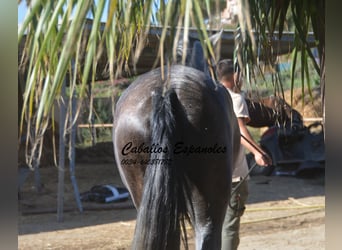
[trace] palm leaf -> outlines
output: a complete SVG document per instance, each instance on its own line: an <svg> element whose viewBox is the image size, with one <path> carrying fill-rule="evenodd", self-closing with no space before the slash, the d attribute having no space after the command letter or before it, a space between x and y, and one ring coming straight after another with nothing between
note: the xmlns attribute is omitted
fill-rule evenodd
<svg viewBox="0 0 342 250"><path fill-rule="evenodd" d="M27 15L18 32L18 45L23 48L19 58L21 72L25 77L22 113L21 120L21 132L27 135L27 144L30 148L28 158L38 154L33 151L41 149L43 136L53 116L53 107L56 100L61 99L60 94L63 84L68 84L70 99L73 95L82 100L87 94L88 86L94 83L100 70L98 66L101 60L107 60L108 75L111 80L118 77L124 72L128 73L128 66L137 62L145 45L152 18L154 0L140 1L125 0L71 1L64 0L54 1L43 1L37 0L29 2ZM187 32L193 25L198 26L199 37L209 55L215 55L210 45L206 28L204 24L200 1L186 1L161 1L158 19L164 26L160 39L159 54L156 59L159 64L163 65L172 61L175 56L170 53L166 55L164 51L175 51L181 33L184 32L185 50L187 45ZM103 25L100 20L106 11L107 15L107 22ZM88 16L92 16L91 27L89 30ZM206 7L212 6L211 1L206 0ZM216 11L208 9L209 16ZM76 88L76 84L81 86Z"/></svg>
<svg viewBox="0 0 342 250"><path fill-rule="evenodd" d="M311 50L313 44L308 42L308 35L311 29L314 31L315 40L319 53L320 61L324 62L324 49L325 43L324 38L324 23L325 1L317 1L305 0L301 1L289 0L270 1L268 0L252 0L246 1L240 0L243 9L246 5L250 10L248 15L243 15L239 20L239 47L240 51L237 52L238 60L244 69L247 82L251 82L250 76L254 69L260 68L259 65L265 63L270 67L273 74L279 74L276 69L277 60L274 56L274 48L272 44L274 34L278 34L279 39L282 37L289 13L293 21L295 38L293 42L294 49L292 61L292 70L291 91L293 91L294 85L295 72L298 66L301 69L302 93L304 93L304 88L308 88L310 94L311 86L310 76L307 72L309 63L312 63L318 75L322 75L321 72L325 67L324 63L320 65L319 66ZM281 85L277 76L272 77L273 86ZM251 39L256 36L255 47L247 37ZM247 27L248 19L252 25L252 29ZM324 77L321 77L321 86L324 86ZM300 59L297 64L298 53L302 54ZM247 30L254 30L253 35ZM258 74L263 74L262 69Z"/></svg>
<svg viewBox="0 0 342 250"><path fill-rule="evenodd" d="M21 131L30 139L29 148L40 150L43 136L52 116L54 103L59 99L62 86L67 82L70 90L69 98L74 95L80 99L85 97L88 89L97 79L103 69L103 60L107 68L104 75L113 80L123 74L134 74L135 66L144 48L148 44L147 37L152 21L163 26L155 65L168 65L175 59L177 44L182 39L184 53L188 45L188 31L195 26L206 57L215 57L215 53L210 43L205 19L210 17L209 24L218 23L215 18L219 19L225 0L208 0L204 1L192 0L167 1L161 0L109 0L83 1L69 0L47 1L37 0L29 2L29 10L18 32L18 45L24 49L20 53L19 64L20 72L26 80L20 85L25 86L21 119ZM239 0L238 26L236 33L235 59L241 66L248 82L253 83L256 75L262 74L266 64L275 74L273 78L275 88L282 90L276 66L277 61L272 43L275 32L281 39L289 10L293 17L295 28L295 57L301 50L301 56L314 59L307 41L307 34L311 27L317 39L321 61L324 62L324 18L325 1L309 1L281 0L277 1L261 0ZM295 58L292 69L293 73L301 63L303 83L308 77L307 64L310 60L302 59L299 64ZM324 63L319 66L316 62L315 67L318 73L323 72ZM100 22L104 14L108 16L105 24ZM28 150L31 156L37 154L32 150ZM90 27L88 16L92 16ZM154 9L157 2L159 9ZM183 55L182 62L186 61Z"/></svg>

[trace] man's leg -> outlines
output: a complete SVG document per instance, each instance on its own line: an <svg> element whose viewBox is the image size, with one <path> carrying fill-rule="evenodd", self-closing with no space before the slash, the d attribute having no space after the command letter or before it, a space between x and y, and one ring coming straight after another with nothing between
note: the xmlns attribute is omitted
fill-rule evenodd
<svg viewBox="0 0 342 250"><path fill-rule="evenodd" d="M236 250L238 247L240 241L239 237L240 223L240 218L243 214L245 207L245 203L247 199L248 195L248 184L246 180L238 187L238 189L232 196L230 200L230 204L227 208L225 219L223 224L222 235L222 250ZM240 182L232 183L232 189L233 191Z"/></svg>

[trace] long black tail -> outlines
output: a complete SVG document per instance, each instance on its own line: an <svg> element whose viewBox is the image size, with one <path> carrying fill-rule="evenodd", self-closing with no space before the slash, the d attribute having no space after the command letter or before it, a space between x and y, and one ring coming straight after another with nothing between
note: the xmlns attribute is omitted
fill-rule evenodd
<svg viewBox="0 0 342 250"><path fill-rule="evenodd" d="M181 232L184 232L183 239L186 250L187 248L187 242L185 226L185 221L187 218L187 204L191 204L190 200L190 189L181 163L174 157L173 150L176 141L181 139L181 130L179 127L182 123L182 108L175 92L171 89L162 96L161 92L154 95L152 103L153 109L151 120L152 138L151 146L153 144L161 150L151 154L150 163L147 168L145 174L143 195L138 214L132 249L156 250L154 249L179 249L181 238Z"/></svg>

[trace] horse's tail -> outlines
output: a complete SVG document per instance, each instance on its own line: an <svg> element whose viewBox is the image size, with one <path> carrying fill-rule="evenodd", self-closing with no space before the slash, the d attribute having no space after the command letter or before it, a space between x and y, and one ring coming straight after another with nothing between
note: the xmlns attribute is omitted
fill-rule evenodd
<svg viewBox="0 0 342 250"><path fill-rule="evenodd" d="M178 249L181 241L181 235L187 250L187 242L185 226L185 220L188 219L187 205L191 207L190 196L190 188L182 165L175 157L173 150L176 141L180 139L181 126L182 112L182 108L174 90L170 89L163 96L161 92L154 94L152 100L153 110L151 120L152 137L151 146L150 164L147 167L145 174L143 195L138 214L133 245L133 249L142 249L146 250L153 249Z"/></svg>

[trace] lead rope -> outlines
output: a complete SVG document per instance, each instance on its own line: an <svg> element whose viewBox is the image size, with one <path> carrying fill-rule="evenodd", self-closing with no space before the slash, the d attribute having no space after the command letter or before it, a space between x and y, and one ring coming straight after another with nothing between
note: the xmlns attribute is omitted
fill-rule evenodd
<svg viewBox="0 0 342 250"><path fill-rule="evenodd" d="M250 168L245 177L244 176L233 190L232 189L231 196L236 193L239 188L244 181L246 181L247 178L255 167L257 166L257 165L256 161L251 168ZM251 141L247 139L244 135L240 134L243 139L245 140L260 153L263 155L265 154L259 150ZM232 204L231 206L231 201L230 199L228 204L231 209L235 211L240 211L239 206L238 204L237 208L233 208ZM236 197L239 198L239 197L240 196Z"/></svg>

